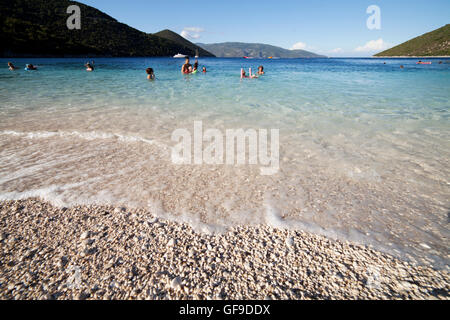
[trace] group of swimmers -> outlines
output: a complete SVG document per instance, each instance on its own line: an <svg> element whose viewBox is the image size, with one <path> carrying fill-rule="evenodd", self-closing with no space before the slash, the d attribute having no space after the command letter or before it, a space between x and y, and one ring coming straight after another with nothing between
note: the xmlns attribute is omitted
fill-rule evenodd
<svg viewBox="0 0 450 320"><path fill-rule="evenodd" d="M37 70L37 67L31 64L26 64L25 69L25 70L29 70L32 71ZM8 66L9 70L13 71L17 69L18 69L12 62L8 62Z"/></svg>
<svg viewBox="0 0 450 320"><path fill-rule="evenodd" d="M198 60L195 60L194 67L190 63L190 58L186 57L185 63L182 65L181 72L183 74L194 74L198 73ZM263 66L259 66L256 74L253 74L251 68L249 69L249 73L248 75L242 67L241 71L241 79L247 78L248 79L256 79L260 76L265 74ZM148 80L153 80L156 78L153 68L147 68L146 71ZM94 61L90 61L92 62L87 62L84 66L86 67L86 71L90 72L94 71L95 67ZM30 70L30 71L39 69L37 67L31 64L26 64L25 70ZM8 62L8 66L9 70L13 71L17 69L12 62ZM424 62L420 61L416 64L431 64L431 62ZM207 73L206 67L202 66L202 73ZM404 69L403 64L399 68ZM442 64L442 61L439 61L439 64ZM386 62L383 63L386 64Z"/></svg>
<svg viewBox="0 0 450 320"><path fill-rule="evenodd" d="M94 61L90 61L92 62L87 62L85 65L87 71L90 72L94 71ZM38 70L38 68L32 64L26 64L25 69L25 70L30 71L34 71ZM9 70L13 71L18 69L12 62L8 62L8 66Z"/></svg>
<svg viewBox="0 0 450 320"><path fill-rule="evenodd" d="M187 57L181 69L182 74L196 74L198 71L198 60L195 61L194 66L191 65L189 57ZM253 74L250 67L248 76L244 70L245 69L241 69L241 79L245 78L254 79L258 78L261 75L265 74L263 66L259 66L256 74ZM95 71L95 61L90 61L92 62L87 62L84 66L86 67L86 71L91 72ZM148 80L153 80L156 78L153 68L147 68L146 71ZM31 64L27 64L25 70L37 70L37 67ZM8 66L9 70L13 71L17 69L12 62L8 62ZM202 67L202 73L207 73L206 67Z"/></svg>
<svg viewBox="0 0 450 320"><path fill-rule="evenodd" d="M247 78L251 79L255 79L259 77L260 75L264 75L265 74L263 65L258 67L258 72L255 74L252 73L252 69L250 68L249 67L249 72L248 76L243 68L241 70L241 79Z"/></svg>
<svg viewBox="0 0 450 320"><path fill-rule="evenodd" d="M195 61L194 66L191 65L189 57L187 57L181 69L182 74L196 74L198 71L198 60ZM261 75L265 74L263 66L259 66L257 74L253 74L250 67L248 76L244 70L245 69L241 69L241 79L247 78L252 79L256 79ZM147 80L154 80L156 77L153 68L146 68ZM87 62L84 66L86 67L86 71L91 72L95 71L95 61L90 61L92 62ZM27 64L25 70L37 70L37 67L31 64ZM13 71L17 69L12 62L8 62L8 66L9 70ZM203 65L202 69L202 73L207 73L207 69Z"/></svg>
<svg viewBox="0 0 450 320"><path fill-rule="evenodd" d="M194 66L190 65L189 61L191 61L187 57L185 63L182 67L182 73L185 74L194 74L198 72L198 60L195 61ZM96 62L92 61L91 62L87 62L84 66L86 67L86 71L91 72L95 71L95 63ZM155 78L155 74L153 69L151 68L147 68L146 71L147 75L147 79L152 80L156 79ZM25 70L37 70L37 67L31 64L27 64L25 68ZM17 68L12 62L8 62L8 68L12 71L17 70ZM202 67L202 73L206 73L207 72L206 67Z"/></svg>
<svg viewBox="0 0 450 320"><path fill-rule="evenodd" d="M189 57L186 57L185 62L182 67L181 69L181 73L184 74L196 74L198 71L198 60L195 61L194 66L191 65ZM206 67L203 67L202 69L202 73L206 73L207 72Z"/></svg>
<svg viewBox="0 0 450 320"><path fill-rule="evenodd" d="M190 63L190 58L186 56L185 62L182 66L181 69L181 73L184 75L191 74L195 74L199 72L199 67L198 60L195 60L193 67ZM263 65L258 67L258 71L256 74L252 74L252 70L250 67L249 71L249 75L248 76L244 70L245 69L241 69L241 79L246 78L254 79L259 77L260 75L264 75L265 73ZM154 70L151 68L147 68L146 71L147 75L147 79L152 80L156 79L155 78ZM205 66L203 66L202 69L202 73L206 74L207 70Z"/></svg>

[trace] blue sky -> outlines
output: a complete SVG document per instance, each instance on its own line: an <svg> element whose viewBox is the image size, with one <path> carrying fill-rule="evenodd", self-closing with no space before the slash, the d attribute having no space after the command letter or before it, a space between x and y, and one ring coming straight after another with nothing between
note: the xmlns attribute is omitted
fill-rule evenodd
<svg viewBox="0 0 450 320"><path fill-rule="evenodd" d="M170 29L183 35L193 42L215 43L232 41L266 43L289 49L299 48L331 56L369 56L377 52L438 28L450 22L450 0L431 0L427 1L409 0L289 0L198 0L194 1L178 0L134 0L130 1L118 0L77 0L101 10L120 21L145 32L152 33L165 29ZM366 12L367 8L372 5L379 6L381 14L381 29L369 29L366 22L371 15Z"/></svg>

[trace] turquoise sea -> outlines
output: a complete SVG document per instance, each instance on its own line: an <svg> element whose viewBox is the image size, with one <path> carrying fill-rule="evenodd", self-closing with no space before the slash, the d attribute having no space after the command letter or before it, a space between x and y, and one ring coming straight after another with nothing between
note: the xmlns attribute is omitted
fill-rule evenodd
<svg viewBox="0 0 450 320"><path fill-rule="evenodd" d="M0 200L39 197L61 207L82 204L107 204L147 208L160 216L188 223L204 232L221 232L227 226L239 224L268 224L282 228L299 229L368 245L410 261L446 269L449 265L450 172L450 59L428 59L433 65L416 65L417 59L281 59L277 60L200 58L199 65L207 67L207 74L182 75L180 71L183 60L168 58L96 58L96 72L88 73L82 65L89 59L30 59L0 59L0 136ZM171 133L180 127L193 131L194 121L203 121L204 129L280 129L280 172L271 176L262 176L256 166L203 165L177 166L170 161ZM256 70L260 64L267 73L259 79L240 79L240 68ZM155 70L156 81L147 81L145 71L148 66ZM26 62L38 66L38 71L24 71ZM8 60L20 68L12 73L7 69Z"/></svg>

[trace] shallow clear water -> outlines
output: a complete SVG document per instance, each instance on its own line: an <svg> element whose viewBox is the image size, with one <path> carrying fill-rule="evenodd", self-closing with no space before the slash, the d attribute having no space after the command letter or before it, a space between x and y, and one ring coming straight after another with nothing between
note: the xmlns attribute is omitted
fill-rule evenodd
<svg viewBox="0 0 450 320"><path fill-rule="evenodd" d="M180 74L182 60L164 58L146 59L96 59L96 72L86 73L81 59L15 59L14 63L22 69L14 72L7 71L5 58L0 61L5 66L0 73L0 199L13 199L37 196L63 206L92 203L147 207L162 216L188 222L200 229L213 230L240 223L251 224L267 223L279 227L296 228L366 244L406 259L448 269L449 247L448 239L450 175L450 60L433 60L433 65L417 65L414 59L370 59L305 59L283 60L200 59L200 66L206 65L209 73L186 76ZM193 129L194 121L202 120L204 129L280 129L280 171L272 176L261 176L258 166L237 166L217 165L177 166L172 164L170 154L172 132L179 128ZM256 80L239 80L240 67L256 69L261 63L268 74ZM144 70L150 66L155 69L157 81L147 81ZM40 67L38 72L26 72L21 67L30 62Z"/></svg>

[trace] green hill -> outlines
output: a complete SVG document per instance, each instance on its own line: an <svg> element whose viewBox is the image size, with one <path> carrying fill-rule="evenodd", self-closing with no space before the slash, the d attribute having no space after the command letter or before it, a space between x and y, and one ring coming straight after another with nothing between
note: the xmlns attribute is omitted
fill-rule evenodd
<svg viewBox="0 0 450 320"><path fill-rule="evenodd" d="M425 34L390 49L377 54L374 56L381 57L404 56L450 56L450 24L447 25L434 31Z"/></svg>
<svg viewBox="0 0 450 320"><path fill-rule="evenodd" d="M196 44L212 53L218 57L242 57L246 56L258 58L276 57L283 58L311 58L324 57L304 50L289 50L271 45L254 43L227 42L227 43L206 44L200 43Z"/></svg>
<svg viewBox="0 0 450 320"><path fill-rule="evenodd" d="M179 53L183 53L189 51L194 51L198 50L199 56L210 57L214 57L214 55L206 50L194 44L175 32L167 29L154 34L152 34L161 38L167 39L187 48L181 52Z"/></svg>
<svg viewBox="0 0 450 320"><path fill-rule="evenodd" d="M0 0L0 56L6 57L17 56L119 56L127 57L140 56L172 56L180 52L191 56L195 55L197 46L193 44L182 43L142 32L117 21L117 20L94 8L74 1L62 0ZM81 30L69 30L65 24L69 16L66 12L68 6L76 4L81 8Z"/></svg>

